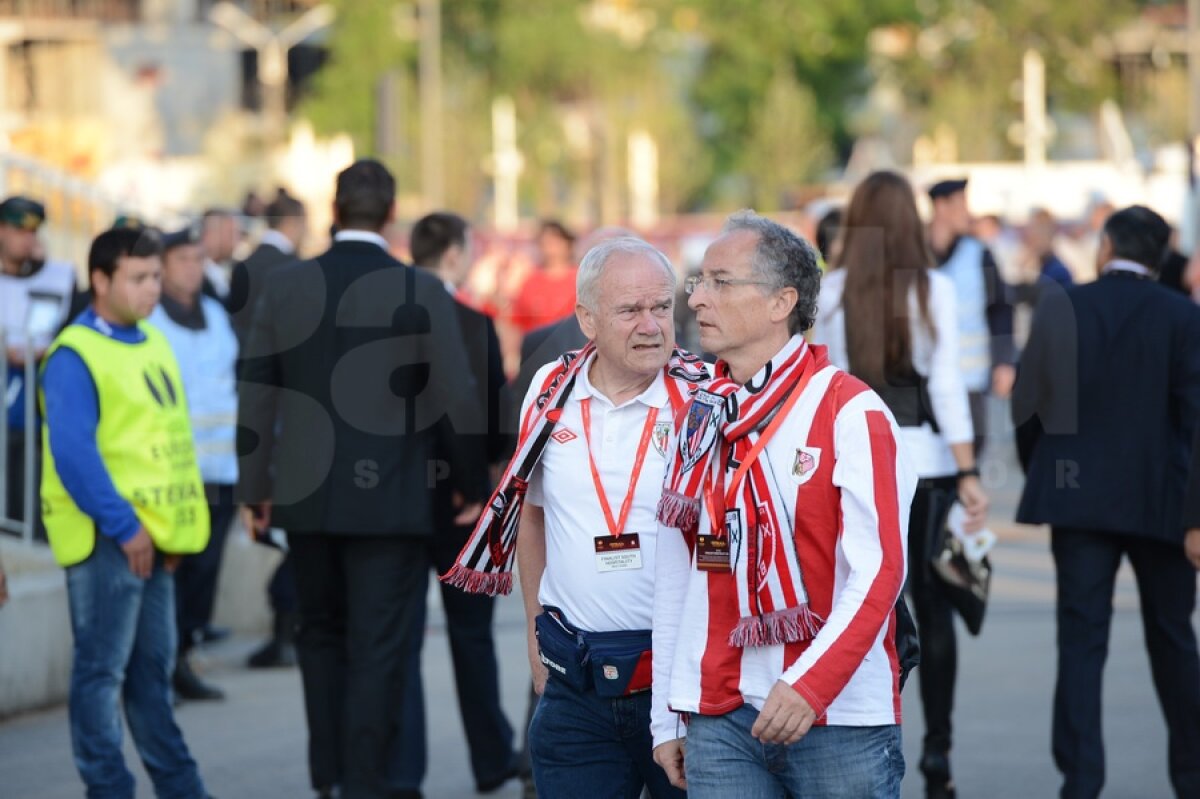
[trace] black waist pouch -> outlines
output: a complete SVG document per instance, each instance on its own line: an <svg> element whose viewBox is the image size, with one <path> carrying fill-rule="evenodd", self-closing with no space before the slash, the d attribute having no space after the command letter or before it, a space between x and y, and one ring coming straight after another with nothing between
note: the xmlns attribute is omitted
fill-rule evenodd
<svg viewBox="0 0 1200 799"><path fill-rule="evenodd" d="M625 696L650 690L652 673L651 631L647 630L583 633L587 649L587 660L596 694L606 698Z"/></svg>
<svg viewBox="0 0 1200 799"><path fill-rule="evenodd" d="M562 680L578 691L585 691L591 683L591 673L586 663L587 649L582 633L568 624L560 610L546 605L543 613L535 618L535 629L541 662L548 668L550 678Z"/></svg>

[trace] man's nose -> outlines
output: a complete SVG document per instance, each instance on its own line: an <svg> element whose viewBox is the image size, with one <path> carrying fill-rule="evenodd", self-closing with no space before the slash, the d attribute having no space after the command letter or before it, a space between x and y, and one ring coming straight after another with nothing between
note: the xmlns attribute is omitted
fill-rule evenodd
<svg viewBox="0 0 1200 799"><path fill-rule="evenodd" d="M658 321L651 312L646 312L639 315L636 332L645 335L655 335L661 332L661 327Z"/></svg>

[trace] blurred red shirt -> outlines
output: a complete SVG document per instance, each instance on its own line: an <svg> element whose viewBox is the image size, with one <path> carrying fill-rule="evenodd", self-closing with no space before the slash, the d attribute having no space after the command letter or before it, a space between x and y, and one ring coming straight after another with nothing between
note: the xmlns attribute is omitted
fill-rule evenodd
<svg viewBox="0 0 1200 799"><path fill-rule="evenodd" d="M575 293L576 269L551 273L539 267L529 275L522 285L511 305L509 315L510 322L524 333L565 318L574 312L576 301Z"/></svg>

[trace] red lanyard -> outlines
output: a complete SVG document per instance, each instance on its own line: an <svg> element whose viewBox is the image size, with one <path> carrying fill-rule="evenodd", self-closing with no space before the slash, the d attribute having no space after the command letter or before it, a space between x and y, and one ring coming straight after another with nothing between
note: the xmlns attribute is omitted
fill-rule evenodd
<svg viewBox="0 0 1200 799"><path fill-rule="evenodd" d="M810 357L801 378L791 391L767 427L738 466L728 487L724 489L726 468L725 463L725 443L720 440L714 445L718 447L716 462L718 475L715 491L711 485L711 471L706 475L703 494L713 529L718 535L723 535L725 509L732 506L747 472L787 417L815 372L815 358ZM721 501L718 508L717 499Z"/></svg>
<svg viewBox="0 0 1200 799"><path fill-rule="evenodd" d="M590 397L581 400L581 412L585 439L587 445L589 465L595 489L610 532L615 537L619 537L624 530L632 505L637 483L644 464L645 457L653 434L658 412L658 408L651 408L643 429L636 454L628 492L621 506L619 518L614 519L592 452L590 429L591 424Z"/></svg>

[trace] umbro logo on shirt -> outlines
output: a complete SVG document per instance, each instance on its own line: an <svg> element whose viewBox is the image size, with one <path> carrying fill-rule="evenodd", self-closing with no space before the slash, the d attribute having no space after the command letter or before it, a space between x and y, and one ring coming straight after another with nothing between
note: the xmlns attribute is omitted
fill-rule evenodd
<svg viewBox="0 0 1200 799"><path fill-rule="evenodd" d="M558 443L565 444L577 438L577 435L568 429L562 428L552 434L551 438Z"/></svg>

